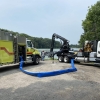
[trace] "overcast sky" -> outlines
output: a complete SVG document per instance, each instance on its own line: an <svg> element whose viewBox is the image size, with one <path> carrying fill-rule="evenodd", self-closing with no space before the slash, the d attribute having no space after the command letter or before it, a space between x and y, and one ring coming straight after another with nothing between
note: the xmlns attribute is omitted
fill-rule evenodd
<svg viewBox="0 0 100 100"><path fill-rule="evenodd" d="M51 39L53 33L56 33L64 37L70 41L70 44L77 44L79 39L80 39L80 36L83 32L81 24L82 24L82 20L84 20L86 16L88 8L88 6L90 6L96 3L98 1L96 0L0 0L0 28L1 28L13 31L15 32L24 33L34 37L38 37L49 38Z"/></svg>

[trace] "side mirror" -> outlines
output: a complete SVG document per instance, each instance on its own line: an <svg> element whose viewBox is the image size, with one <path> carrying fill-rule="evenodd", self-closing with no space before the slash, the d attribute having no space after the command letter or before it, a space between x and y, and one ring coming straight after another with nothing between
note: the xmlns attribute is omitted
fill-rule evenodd
<svg viewBox="0 0 100 100"><path fill-rule="evenodd" d="M31 43L32 47L30 48L34 48L34 46L32 42Z"/></svg>

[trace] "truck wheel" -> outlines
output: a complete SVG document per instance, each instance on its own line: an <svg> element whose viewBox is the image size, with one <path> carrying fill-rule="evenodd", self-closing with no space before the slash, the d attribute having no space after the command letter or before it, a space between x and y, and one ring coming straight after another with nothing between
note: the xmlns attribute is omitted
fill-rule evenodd
<svg viewBox="0 0 100 100"><path fill-rule="evenodd" d="M69 63L69 59L70 60L67 56L64 56L64 61L65 63Z"/></svg>
<svg viewBox="0 0 100 100"><path fill-rule="evenodd" d="M59 56L58 59L59 62L63 62L63 60L64 60L62 56Z"/></svg>
<svg viewBox="0 0 100 100"><path fill-rule="evenodd" d="M34 63L36 65L38 65L40 60L39 61L39 57L37 56L35 56L33 64Z"/></svg>

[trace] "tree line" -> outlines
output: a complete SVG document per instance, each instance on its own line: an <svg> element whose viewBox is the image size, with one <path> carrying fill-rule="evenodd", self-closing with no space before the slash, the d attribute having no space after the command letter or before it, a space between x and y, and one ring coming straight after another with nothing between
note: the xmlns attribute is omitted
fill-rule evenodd
<svg viewBox="0 0 100 100"><path fill-rule="evenodd" d="M0 31L5 32L7 32L14 35L18 35L23 36L27 38L33 42L35 48L50 48L51 40L52 39L46 38L44 38L40 37L42 38L34 37L30 36L24 33L21 33L10 31L6 29L0 29ZM58 48L60 44L58 41L55 41L55 48Z"/></svg>
<svg viewBox="0 0 100 100"><path fill-rule="evenodd" d="M23 36L29 39L33 42L35 48L41 48L39 49L44 48L50 48L51 45L50 45L52 41L52 40L48 38L44 38L40 37L41 38L35 37L33 37L28 35L24 33L21 33L10 31L6 29L0 29L0 31L4 32L8 32L10 34ZM55 41L54 49L55 48L60 48L61 47L61 43L59 41ZM75 45L71 45L74 47L75 47Z"/></svg>

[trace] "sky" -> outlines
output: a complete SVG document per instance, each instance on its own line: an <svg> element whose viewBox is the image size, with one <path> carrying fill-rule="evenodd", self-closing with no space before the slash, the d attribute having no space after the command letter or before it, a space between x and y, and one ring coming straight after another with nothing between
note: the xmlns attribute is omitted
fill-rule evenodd
<svg viewBox="0 0 100 100"><path fill-rule="evenodd" d="M97 1L98 0L0 0L0 28L5 29L16 32L28 34L29 35L35 37L50 38L51 40L53 33L55 33L69 40L70 42L70 44L78 44L78 42L80 38L81 34L85 31L82 28L82 20L84 20L88 11L88 6L94 5Z"/></svg>

